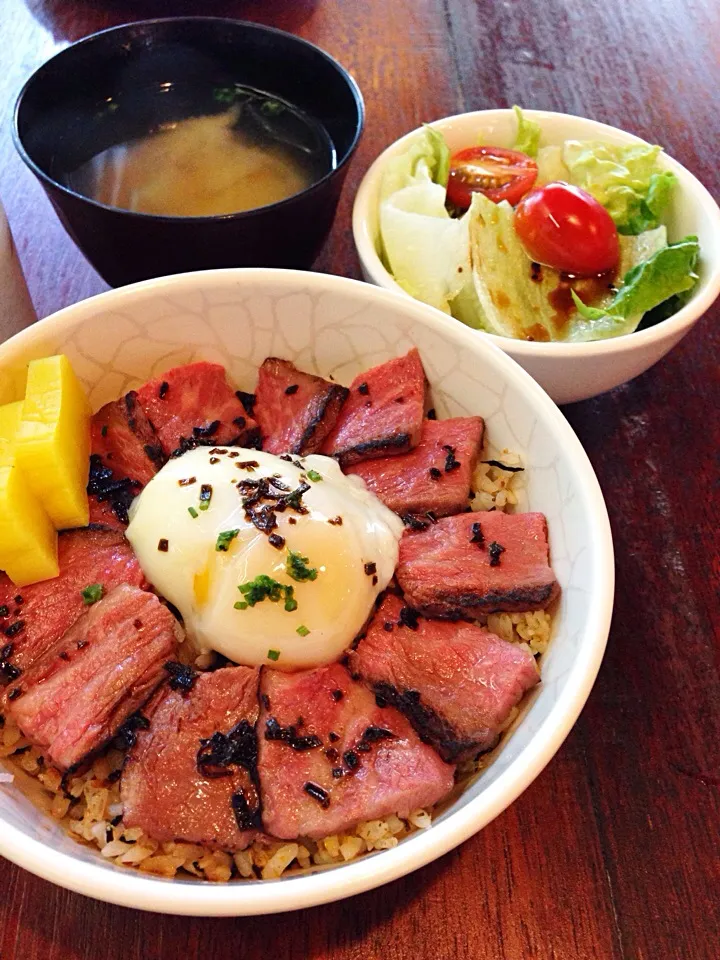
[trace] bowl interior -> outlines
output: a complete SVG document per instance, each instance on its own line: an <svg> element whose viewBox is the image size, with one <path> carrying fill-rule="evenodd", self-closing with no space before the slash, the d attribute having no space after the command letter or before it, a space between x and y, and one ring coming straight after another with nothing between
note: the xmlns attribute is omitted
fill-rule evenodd
<svg viewBox="0 0 720 960"><path fill-rule="evenodd" d="M363 124L363 103L354 81L338 63L317 47L290 34L256 24L217 18L175 18L134 23L103 31L66 48L40 68L29 80L16 107L16 139L25 160L43 176L66 187L67 174L107 147L146 135L153 127L207 111L208 101L199 99L197 90L229 88L239 83L286 100L322 124L334 145L338 168L352 154ZM148 99L141 91L159 91ZM218 101L218 111L228 108Z"/></svg>
<svg viewBox="0 0 720 960"><path fill-rule="evenodd" d="M699 280L687 305L676 316L692 312L692 303L710 293L708 307L720 289L720 211L708 192L691 173L675 160L663 154L660 160L662 169L674 172L679 182L664 218L670 242L691 234L698 235L701 247ZM386 149L371 167L358 193L354 215L355 239L369 280L391 289L401 289L383 265L378 254L380 246L378 205L380 184L385 165L390 158L404 152L417 131L412 131ZM518 123L512 110L503 109L468 113L433 121L432 126L442 132L452 152L479 142L501 146L512 147ZM523 114L541 124L540 146L558 145L568 139L593 139L614 144L642 142L640 138L632 134L586 118L543 111L526 110ZM601 349L620 349L631 340L625 337L585 344L528 343L492 336L494 341L506 345L514 354L556 352ZM656 325L662 327L676 319L672 318ZM633 341L648 331L633 335Z"/></svg>
<svg viewBox="0 0 720 960"><path fill-rule="evenodd" d="M66 352L87 389L94 408L174 365L202 358L223 363L240 389L253 389L258 365L270 354L290 359L302 368L348 383L356 373L418 345L440 417L478 413L485 416L491 455L507 448L520 453L527 467L522 509L542 510L548 518L553 565L562 588L553 640L543 660L543 681L526 706L522 720L504 742L491 766L424 832L413 835L394 849L329 871L254 884L209 885L151 879L110 865L74 842L29 803L16 785L0 788L0 852L38 874L83 893L127 905L176 913L243 914L293 909L340 898L397 877L435 858L478 830L513 800L549 761L574 722L590 690L604 650L612 604L613 576L612 549L606 510L592 468L575 435L552 402L518 365L487 341L430 308L366 284L333 277L287 271L226 270L151 281L85 301L39 323L0 347L0 369L7 399L21 392L27 360L58 351Z"/></svg>

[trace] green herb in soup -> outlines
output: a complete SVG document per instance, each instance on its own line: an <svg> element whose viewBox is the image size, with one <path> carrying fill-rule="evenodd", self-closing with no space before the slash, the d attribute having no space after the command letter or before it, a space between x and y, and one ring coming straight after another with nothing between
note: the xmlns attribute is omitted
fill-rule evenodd
<svg viewBox="0 0 720 960"><path fill-rule="evenodd" d="M327 133L318 122L286 102L242 86L206 88L206 110L200 113L196 91L191 115L167 120L164 112L157 115L163 118L144 135L114 142L91 157L66 178L70 187L104 204L141 213L168 216L207 216L237 213L281 201L304 190L335 166L335 154ZM127 122L121 106L107 112L100 118L105 130L117 115L120 131Z"/></svg>

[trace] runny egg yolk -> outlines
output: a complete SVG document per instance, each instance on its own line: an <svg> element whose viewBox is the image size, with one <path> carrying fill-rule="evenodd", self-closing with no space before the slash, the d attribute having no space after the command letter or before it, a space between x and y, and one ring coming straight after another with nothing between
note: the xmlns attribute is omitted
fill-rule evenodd
<svg viewBox="0 0 720 960"><path fill-rule="evenodd" d="M351 643L370 615L377 595L386 587L396 568L403 523L354 477L345 477L334 460L316 455L290 461L255 450L226 447L215 449L200 447L166 463L133 503L127 535L149 582L181 612L189 640L200 653L215 650L236 663L254 666L265 664L288 670L317 666L336 660ZM161 540L167 540L167 550L158 548Z"/></svg>

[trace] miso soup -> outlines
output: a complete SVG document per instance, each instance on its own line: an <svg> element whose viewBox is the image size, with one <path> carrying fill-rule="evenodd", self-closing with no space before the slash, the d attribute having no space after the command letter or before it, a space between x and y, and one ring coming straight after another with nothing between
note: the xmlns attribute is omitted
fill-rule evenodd
<svg viewBox="0 0 720 960"><path fill-rule="evenodd" d="M117 142L101 150L64 178L69 187L106 205L142 213L167 216L207 216L237 213L277 202L297 194L319 180L335 166L335 150L323 125L287 102L240 85L230 87L209 87L205 111L198 103L198 91L194 89L192 114L154 124L145 135ZM100 118L105 129L112 120L112 104L108 105L109 113ZM125 105L116 103L115 112L120 113L122 109ZM159 115L167 118L167 105ZM147 104L143 105L143 114L147 116Z"/></svg>

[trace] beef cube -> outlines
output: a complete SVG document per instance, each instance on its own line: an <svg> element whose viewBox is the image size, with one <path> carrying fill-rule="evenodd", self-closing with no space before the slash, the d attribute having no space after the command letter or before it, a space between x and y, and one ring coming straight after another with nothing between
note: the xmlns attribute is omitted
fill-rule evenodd
<svg viewBox="0 0 720 960"><path fill-rule="evenodd" d="M257 424L247 413L240 400L227 382L225 371L221 365L204 362L197 362L172 369L138 389L138 400L157 433L166 456L176 456L198 445L221 445L256 446L259 436Z"/></svg>
<svg viewBox="0 0 720 960"><path fill-rule="evenodd" d="M106 594L121 583L141 587L147 586L143 573L129 543L119 530L86 528L61 533L58 540L59 577L18 589L4 574L0 574L0 614L7 610L7 615L0 616L0 647L6 655L0 657L6 666L4 672L0 667L0 678L13 679L16 671L24 671L61 637L88 608L81 592L88 586L100 584Z"/></svg>
<svg viewBox="0 0 720 960"><path fill-rule="evenodd" d="M118 517L113 504L110 500L101 499L91 494L88 499L89 505L89 527L120 531L123 534L127 524L124 519L120 520Z"/></svg>
<svg viewBox="0 0 720 960"><path fill-rule="evenodd" d="M122 398L104 405L93 417L91 424L91 452L97 456L104 467L112 471L115 478L120 479L126 478L137 481L144 487L163 464L165 457L155 430L137 400L137 392L131 391Z"/></svg>
<svg viewBox="0 0 720 960"><path fill-rule="evenodd" d="M117 733L122 724L144 704L167 675L163 665L174 658L182 631L178 622L154 594L123 584L97 602L6 692L2 709L9 714L26 737L59 769L67 770L101 747Z"/></svg>
<svg viewBox="0 0 720 960"><path fill-rule="evenodd" d="M274 454L289 453L301 455L316 453L335 424L342 406L348 395L348 389L316 376L301 372L290 362L276 358L267 358L260 367L256 393L255 414L260 428L263 450Z"/></svg>
<svg viewBox="0 0 720 960"><path fill-rule="evenodd" d="M449 793L454 783L454 768L442 761L432 748L422 743L404 716L392 707L379 707L371 691L351 678L344 666L336 664L292 674L263 669L261 680L261 710L258 724L259 770L263 808L263 821L266 831L281 839L319 838L346 830L361 821L397 814L405 817L413 810L435 804Z"/></svg>
<svg viewBox="0 0 720 960"><path fill-rule="evenodd" d="M546 518L540 513L507 514L497 511L462 514L444 518L420 532L405 531L401 540L396 576L409 605L428 616L451 618L473 618L497 611L521 611L547 607L559 594L559 586L550 567Z"/></svg>
<svg viewBox="0 0 720 960"><path fill-rule="evenodd" d="M407 608L399 597L389 594L384 599L364 637L349 657L349 667L353 674L359 674L377 695L403 712L423 739L433 745L445 760L454 762L470 758L494 745L503 726L526 692L538 682L539 676L532 654L522 646L510 643L471 623L430 620L407 615Z"/></svg>
<svg viewBox="0 0 720 960"><path fill-rule="evenodd" d="M349 467L345 472L360 476L371 491L391 509L401 515L411 514L415 516L430 512L439 517L466 511L472 478L482 444L484 425L481 417L463 417L437 421L426 420L423 424L420 441L413 450L400 456L386 457L366 461Z"/></svg>
<svg viewBox="0 0 720 960"><path fill-rule="evenodd" d="M129 827L141 827L146 834L159 841L185 841L228 851L241 851L255 839L260 820L256 773L257 747L256 735L258 670L240 666L224 668L197 676L189 692L161 688L146 713L150 719L150 727L138 734L136 744L128 755L121 782L124 823Z"/></svg>
<svg viewBox="0 0 720 960"><path fill-rule="evenodd" d="M426 385L425 375L417 348L413 348L407 355L389 361L369 370L355 378L350 387L350 393L341 411L335 426L323 444L321 453L338 458L343 467L363 460L405 453L419 443L423 421Z"/></svg>

